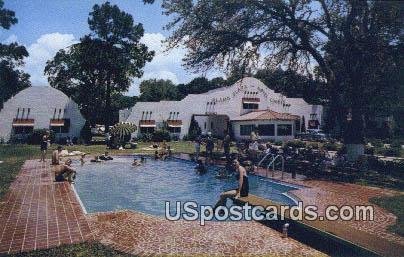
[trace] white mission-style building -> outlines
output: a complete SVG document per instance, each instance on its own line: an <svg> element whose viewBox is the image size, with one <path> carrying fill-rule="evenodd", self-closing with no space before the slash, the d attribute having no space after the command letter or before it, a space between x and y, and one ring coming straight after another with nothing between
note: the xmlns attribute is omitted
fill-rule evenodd
<svg viewBox="0 0 404 257"><path fill-rule="evenodd" d="M85 123L85 119L82 116L78 108L77 104L62 92L49 86L33 86L21 91L4 103L3 107L0 111L0 138L7 142L11 136L22 139L35 129L49 129L55 132L56 138L60 138L70 136L71 138L80 136L80 132Z"/></svg>
<svg viewBox="0 0 404 257"><path fill-rule="evenodd" d="M301 98L288 98L270 89L259 80L251 77L247 77L240 80L231 86L215 89L202 94L190 94L180 101L140 102L130 109L120 111L120 121L132 122L139 126L137 134L148 133L166 126L171 134L181 138L188 134L192 117L196 120L203 134L210 132L215 136L223 136L224 130L230 127L236 140L248 139L253 130L257 130L261 139L270 139L278 141L288 140L294 138L295 134L300 132L302 120L304 120L306 128L318 129L322 123L323 107L319 105L310 105Z"/></svg>

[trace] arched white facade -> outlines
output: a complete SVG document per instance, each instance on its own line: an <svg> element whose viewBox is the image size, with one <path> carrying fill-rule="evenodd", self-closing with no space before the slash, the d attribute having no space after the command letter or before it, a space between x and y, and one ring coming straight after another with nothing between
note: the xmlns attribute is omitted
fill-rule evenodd
<svg viewBox="0 0 404 257"><path fill-rule="evenodd" d="M4 141L8 141L11 135L23 131L28 131L34 129L52 129L58 132L56 137L65 137L70 136L71 138L80 136L80 132L85 122L78 108L77 104L62 92L49 86L32 86L20 92L6 102L0 112L0 136Z"/></svg>
<svg viewBox="0 0 404 257"><path fill-rule="evenodd" d="M169 121L176 126L180 127L179 136L182 137L188 134L191 119L193 115L204 133L212 131L211 125L217 126L217 124L211 124L215 119L210 118L209 124L204 125L208 119L205 117L213 117L219 115L226 115L231 120L235 119L254 110L244 108L250 101L253 105L258 104L257 110L270 110L281 113L289 113L300 117L304 116L307 128L310 119L316 119L321 124L323 111L323 107L319 105L311 105L300 98L288 98L281 94L277 93L270 89L259 80L251 77L247 77L240 80L231 86L215 89L202 94L190 94L180 101L139 102L132 108L128 110L122 110L120 115L121 121L125 121L133 122L141 127L159 127L164 122ZM142 131L138 129L138 134Z"/></svg>

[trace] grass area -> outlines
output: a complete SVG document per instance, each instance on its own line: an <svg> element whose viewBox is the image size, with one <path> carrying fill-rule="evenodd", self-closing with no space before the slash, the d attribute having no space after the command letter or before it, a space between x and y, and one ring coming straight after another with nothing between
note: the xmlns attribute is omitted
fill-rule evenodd
<svg viewBox="0 0 404 257"><path fill-rule="evenodd" d="M0 160L4 162L0 164L0 200L8 189L12 181L13 181L20 170L22 165L24 161L28 159L39 158L40 154L39 147L37 146L32 146L26 145L22 146L10 145L0 145Z"/></svg>
<svg viewBox="0 0 404 257"><path fill-rule="evenodd" d="M399 195L391 197L379 197L370 199L370 202L376 204L394 214L397 216L397 222L393 225L389 227L389 230L400 235L400 236L404 236L404 194Z"/></svg>
<svg viewBox="0 0 404 257"><path fill-rule="evenodd" d="M8 255L14 257L43 257L41 256L56 257L62 256L67 257L76 257L91 256L96 257L107 256L128 257L133 255L122 253L111 248L103 245L99 243L79 243L81 244L67 245L63 245L59 247L48 249L14 254Z"/></svg>

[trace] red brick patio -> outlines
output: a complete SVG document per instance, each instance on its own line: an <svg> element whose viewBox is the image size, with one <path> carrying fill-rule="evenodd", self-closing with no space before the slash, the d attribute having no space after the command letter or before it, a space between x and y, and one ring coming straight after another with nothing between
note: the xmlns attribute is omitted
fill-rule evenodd
<svg viewBox="0 0 404 257"><path fill-rule="evenodd" d="M0 253L9 253L54 247L63 244L68 244L82 242L92 238L91 232L87 221L80 206L77 201L73 191L68 183L54 183L51 175L50 166L48 164L41 163L36 160L26 161L16 179L12 184L9 191L2 200L0 208Z"/></svg>

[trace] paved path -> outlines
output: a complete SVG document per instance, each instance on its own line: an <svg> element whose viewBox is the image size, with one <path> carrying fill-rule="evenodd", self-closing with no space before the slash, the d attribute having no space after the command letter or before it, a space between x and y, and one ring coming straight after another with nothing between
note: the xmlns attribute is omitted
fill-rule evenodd
<svg viewBox="0 0 404 257"><path fill-rule="evenodd" d="M78 243L92 238L91 232L87 221L78 202L69 184L65 182L59 183L53 182L49 165L41 163L37 160L26 161L16 179L12 184L8 193L2 198L0 208L0 253L6 253L35 250L36 249L48 248L64 244Z"/></svg>
<svg viewBox="0 0 404 257"><path fill-rule="evenodd" d="M120 211L122 212L100 213L89 216L89 221L97 239L103 243L125 252L140 255L153 256L157 255L192 256L271 256L326 256L326 255L310 247L290 238L282 238L280 233L254 221L224 222L207 222L204 226L200 226L198 222L190 221L170 221L166 219L131 211Z"/></svg>

